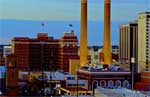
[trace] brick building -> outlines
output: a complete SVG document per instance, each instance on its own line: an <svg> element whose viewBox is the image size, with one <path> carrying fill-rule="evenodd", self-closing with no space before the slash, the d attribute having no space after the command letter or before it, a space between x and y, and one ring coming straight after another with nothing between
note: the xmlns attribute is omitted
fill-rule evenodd
<svg viewBox="0 0 150 97"><path fill-rule="evenodd" d="M36 38L20 37L16 37L12 39L12 47L13 51L11 52L15 55L16 63L16 67L20 70L26 71L31 70L31 71L42 70L42 69L47 70L56 70L60 69L65 71L69 71L69 59L79 59L78 52L78 48L77 46L78 42L77 38L74 34L74 32L70 32L72 33L64 33L61 39L54 39L53 37L49 37L47 33L38 33Z"/></svg>
<svg viewBox="0 0 150 97"><path fill-rule="evenodd" d="M78 48L77 44L78 42L77 38L74 34L73 32L69 33L64 33L60 40L60 46L59 44L60 49L59 47L60 51L60 62L61 70L63 70L69 72L69 60L72 59L79 59L78 52Z"/></svg>

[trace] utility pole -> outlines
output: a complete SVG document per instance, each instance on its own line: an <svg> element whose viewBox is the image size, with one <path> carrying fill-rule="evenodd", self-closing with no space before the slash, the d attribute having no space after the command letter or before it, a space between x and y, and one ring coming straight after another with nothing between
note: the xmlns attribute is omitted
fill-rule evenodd
<svg viewBox="0 0 150 97"><path fill-rule="evenodd" d="M133 56L131 59L131 64L132 68L131 72L132 78L131 86L132 84L131 88L133 91L134 87L134 71L135 59Z"/></svg>

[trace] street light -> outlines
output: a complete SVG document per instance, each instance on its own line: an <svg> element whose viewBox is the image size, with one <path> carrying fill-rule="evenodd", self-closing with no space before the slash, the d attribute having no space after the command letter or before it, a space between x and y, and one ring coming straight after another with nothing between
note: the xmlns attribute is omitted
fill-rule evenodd
<svg viewBox="0 0 150 97"><path fill-rule="evenodd" d="M133 57L132 56L131 60L132 72L131 70L132 77L132 81L131 86L132 84L131 88L133 91L134 87L134 70L135 58Z"/></svg>

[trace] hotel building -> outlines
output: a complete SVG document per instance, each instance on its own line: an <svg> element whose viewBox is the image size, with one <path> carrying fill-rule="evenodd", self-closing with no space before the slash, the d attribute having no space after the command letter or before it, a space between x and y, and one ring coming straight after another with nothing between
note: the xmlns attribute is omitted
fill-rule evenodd
<svg viewBox="0 0 150 97"><path fill-rule="evenodd" d="M120 30L119 35L119 56L120 64L122 64L126 65L132 63L130 62L132 57L134 57L136 62L137 63L138 55L138 25L137 21L133 21L135 22L131 22L126 24L121 24L119 28L119 32ZM135 72L138 72L138 64L137 64L134 67ZM130 67L132 66L127 66Z"/></svg>
<svg viewBox="0 0 150 97"><path fill-rule="evenodd" d="M150 62L150 12L143 12L145 13L140 13L138 16L138 64L140 64L140 71L145 71L146 69L146 71L150 70L150 64L149 66Z"/></svg>

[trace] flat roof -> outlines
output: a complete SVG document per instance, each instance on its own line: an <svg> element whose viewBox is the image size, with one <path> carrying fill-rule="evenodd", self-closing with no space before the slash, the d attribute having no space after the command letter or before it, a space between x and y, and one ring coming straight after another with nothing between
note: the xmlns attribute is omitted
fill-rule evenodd
<svg viewBox="0 0 150 97"><path fill-rule="evenodd" d="M143 13L138 13L141 14L150 14L150 12L141 12Z"/></svg>

